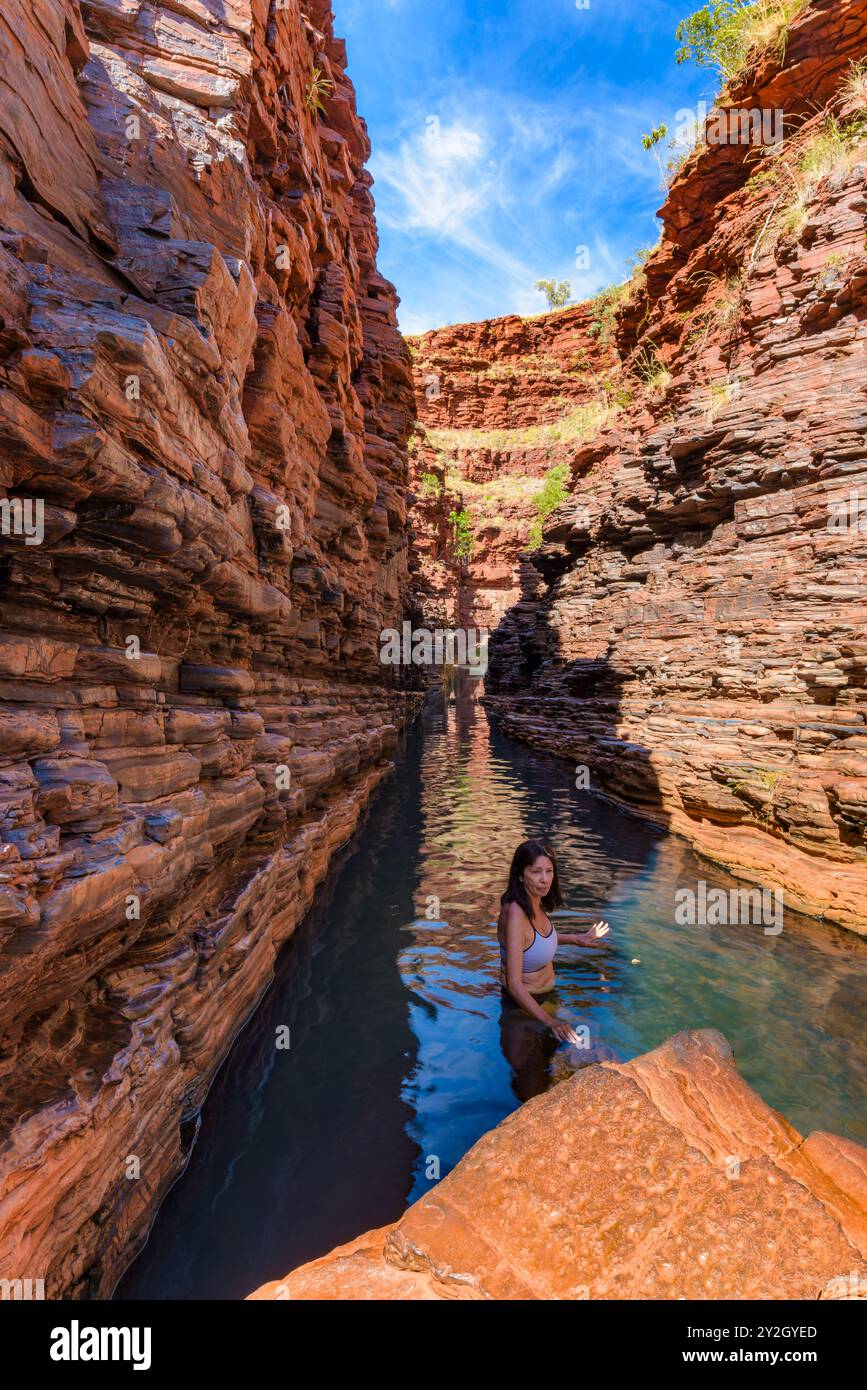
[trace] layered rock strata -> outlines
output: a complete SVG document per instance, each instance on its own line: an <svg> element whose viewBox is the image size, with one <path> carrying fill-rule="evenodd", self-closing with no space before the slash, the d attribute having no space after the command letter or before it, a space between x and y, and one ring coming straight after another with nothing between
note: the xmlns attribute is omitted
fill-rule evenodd
<svg viewBox="0 0 867 1390"><path fill-rule="evenodd" d="M541 530L540 502L547 482L555 497L568 472L576 441L592 436L608 413L617 355L592 307L580 306L526 320L515 316L439 329L409 340L412 351L418 422L411 449L413 576L422 612L493 630L520 596L521 554ZM450 517L463 512L466 547Z"/></svg>
<svg viewBox="0 0 867 1390"><path fill-rule="evenodd" d="M9 0L0 19L0 505L0 734L3 880L0 895L0 1278L45 1280L47 1296L105 1296L140 1244L158 1202L182 1166L211 1077L270 979L276 954L303 914L334 850L350 836L416 698L378 662L380 630L401 623L406 585L406 444L413 414L410 358L397 332L394 289L378 274L367 135L324 0L273 6L268 0Z"/></svg>
<svg viewBox="0 0 867 1390"><path fill-rule="evenodd" d="M677 1034L653 1051L624 1064L593 1064L526 1104L479 1141L449 1174L392 1226L373 1231L249 1295L256 1300L429 1300L842 1299L867 1297L867 1150L843 1138L818 1132L805 1139L742 1081L723 1035L708 1030Z"/></svg>
<svg viewBox="0 0 867 1390"><path fill-rule="evenodd" d="M789 904L861 932L867 929L867 533L867 99L861 60L867 46L867 11L862 3L811 4L790 28L784 58L765 56L728 95L730 108L785 113L783 145L702 143L678 172L661 213L664 235L618 310L616 336L622 372L616 408L593 439L571 450L569 496L546 522L542 547L522 558L521 592L493 641L488 693L508 732L574 759L596 790L652 816L740 875L781 888Z"/></svg>

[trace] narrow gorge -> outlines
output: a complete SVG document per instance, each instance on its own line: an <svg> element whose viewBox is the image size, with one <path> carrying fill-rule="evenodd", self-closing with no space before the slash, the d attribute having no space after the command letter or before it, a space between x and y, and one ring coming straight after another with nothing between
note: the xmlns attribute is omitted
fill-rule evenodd
<svg viewBox="0 0 867 1390"><path fill-rule="evenodd" d="M784 47L762 51L726 92L727 107L785 112L781 145L702 139L674 173L660 212L661 244L638 255L625 282L569 307L400 335L397 291L380 271L368 138L328 0L5 0L0 21L0 733L3 881L0 885L0 1280L43 1279L47 1298L111 1299L195 1149L209 1092L263 1002L302 923L341 878L344 848L370 843L393 870L387 911L357 889L361 935L431 926L487 932L477 960L494 960L491 886L457 852L491 860L553 818L591 910L646 882L654 935L599 992L628 996L643 956L672 933L675 884L699 880L778 893L788 915L779 961L746 955L735 968L790 1003L799 980L821 1010L840 1101L824 1120L816 1080L800 1123L738 1073L740 1058L685 981L691 969L721 992L718 960L682 961L682 1016L658 997L618 1046L515 1109L479 1106L440 1185L428 1194L406 1174L431 1152L419 1134L370 1234L346 1215L354 1240L272 1281L261 1266L243 1289L255 1299L844 1298L867 1289L867 1144L862 1087L867 879L867 2L810 0L791 21ZM485 681L382 659L383 635L409 625L489 633ZM420 935L392 981L418 1001L428 939ZM361 1037L386 1072L410 1052L396 1024L393 1038ZM553 1158L567 1176L555 1199L539 1178ZM404 894L400 853L425 859ZM770 1275L758 1241L779 1242Z"/></svg>
<svg viewBox="0 0 867 1390"><path fill-rule="evenodd" d="M0 999L2 1107L0 1267L45 1278L48 1295L108 1296L184 1161L212 1075L270 981L277 952L305 912L335 848L347 840L417 699L378 663L379 631L401 620L407 575L405 447L413 416L410 358L396 328L394 290L378 273L366 136L327 3L275 10L268 0L167 4L15 0L2 14L1 289L3 485L10 505L42 502L43 540L4 526L2 616L3 864ZM317 79L329 93L327 124L318 108Z"/></svg>
<svg viewBox="0 0 867 1390"><path fill-rule="evenodd" d="M466 619L492 629L488 699L509 733L574 759L596 790L651 816L739 875L779 886L793 905L864 934L867 929L867 458L867 243L867 141L863 86L846 89L846 77L867 46L863 4L813 5L790 31L783 69L769 59L728 95L733 109L785 111L785 146L701 145L680 167L661 212L663 239L622 285L590 302L530 321L513 318L438 330L412 341L422 432L415 442L423 588L433 606L443 591L460 593ZM468 559L457 556L448 517L465 511L474 537Z"/></svg>

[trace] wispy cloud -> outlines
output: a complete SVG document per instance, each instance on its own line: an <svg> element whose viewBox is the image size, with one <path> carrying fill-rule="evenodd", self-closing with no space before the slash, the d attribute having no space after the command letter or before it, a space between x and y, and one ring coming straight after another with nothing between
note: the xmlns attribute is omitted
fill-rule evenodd
<svg viewBox="0 0 867 1390"><path fill-rule="evenodd" d="M435 8L426 1L334 0L339 25L349 20L350 72L359 87L359 105L369 121L374 151L371 168L382 239L381 263L402 296L401 322L406 331L509 312L530 313L545 306L533 283L541 278L569 279L576 297L585 297L625 274L625 260L638 248L655 240L654 212L662 200L655 161L641 147L641 134L696 97L673 62L673 35L681 0L592 0L589 10L577 10L572 0L441 0Z"/></svg>
<svg viewBox="0 0 867 1390"><path fill-rule="evenodd" d="M400 140L396 149L377 151L370 165L377 183L386 187L395 195L380 208L380 219L398 231L424 230L460 239L465 226L482 211L490 195L491 171L483 166L487 139L482 132L460 124L443 127L438 116L426 118L424 126Z"/></svg>
<svg viewBox="0 0 867 1390"><path fill-rule="evenodd" d="M544 305L534 281L550 275L571 280L575 294L588 294L624 272L605 227L606 200L630 179L651 195L656 175L655 164L642 157L635 110L621 108L606 96L575 110L561 99L546 104L512 100L499 111L495 93L474 92L473 108L450 120L447 112L466 106L465 93L442 90L437 105L442 114L416 111L391 146L377 150L371 163L380 222L385 229L416 241L427 239L425 258L428 274L444 247L470 256L469 272L484 282L498 282L496 295L503 307L531 313ZM455 290L453 269L448 291Z"/></svg>

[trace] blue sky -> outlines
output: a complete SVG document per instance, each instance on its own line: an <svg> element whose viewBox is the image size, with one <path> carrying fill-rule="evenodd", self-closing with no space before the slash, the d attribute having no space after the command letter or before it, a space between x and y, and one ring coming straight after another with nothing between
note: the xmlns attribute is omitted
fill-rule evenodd
<svg viewBox="0 0 867 1390"><path fill-rule="evenodd" d="M572 0L333 0L336 33L347 40L350 72L374 147L371 162L381 241L380 266L401 293L400 323L406 333L513 312L528 314L543 311L546 301L533 287L537 278L569 279L577 299L626 277L626 261L640 248L658 240L656 212L663 199L657 163L641 146L641 134L664 120L673 131L677 112L714 98L713 74L674 60L677 22L700 6L697 0L592 0L582 9Z"/></svg>

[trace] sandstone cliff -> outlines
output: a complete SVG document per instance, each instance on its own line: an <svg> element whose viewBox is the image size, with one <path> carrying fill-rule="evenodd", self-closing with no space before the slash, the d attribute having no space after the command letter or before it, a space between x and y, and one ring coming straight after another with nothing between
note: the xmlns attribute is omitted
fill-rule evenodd
<svg viewBox="0 0 867 1390"><path fill-rule="evenodd" d="M407 580L405 498L412 399L410 359L396 329L394 290L378 274L367 138L325 0L6 0L0 20L0 480L3 493L0 683L4 879L0 891L0 1276L46 1279L46 1295L107 1295L188 1153L198 1110L222 1056L269 981L276 953L303 914L335 848L349 837L415 697L385 680L377 655L380 628L400 623Z"/></svg>
<svg viewBox="0 0 867 1390"><path fill-rule="evenodd" d="M254 1292L256 1300L606 1299L805 1299L867 1297L867 1149L823 1132L803 1138L744 1083L721 1033L706 1031L676 1034L659 1048L628 1063L591 1065L524 1106L476 1144L451 1173L393 1226L374 1231Z"/></svg>
<svg viewBox="0 0 867 1390"><path fill-rule="evenodd" d="M588 767L591 787L662 822L739 875L781 886L790 904L862 932L867 928L867 264L864 233L867 210L867 8L862 0L814 1L791 28L783 59L765 55L728 95L730 107L784 112L783 146L702 143L679 170L662 209L662 243L620 290L522 327L516 319L442 330L415 343L419 415L455 494L478 477L510 494L515 482L568 460L567 496L544 522L544 535L530 536L533 485L522 481L520 500L495 532L476 506L472 611L500 624L491 644L490 701L508 731ZM439 547L431 523L434 491L415 512L423 540L420 583L437 593L442 580L428 577ZM540 456L527 447L557 420L566 441L543 436ZM516 375L486 371L486 355L514 365ZM569 423L577 401L584 411L580 439Z"/></svg>
<svg viewBox="0 0 867 1390"><path fill-rule="evenodd" d="M410 340L419 424L410 449L413 540L411 564L419 606L428 617L494 629L521 595L521 555L542 521L540 503L548 492L552 505L562 490L577 441L593 436L608 413L613 371L620 361L608 337L599 343L600 325L589 306L585 305L524 321L516 316L440 329ZM450 515L464 513L471 546L464 555Z"/></svg>

